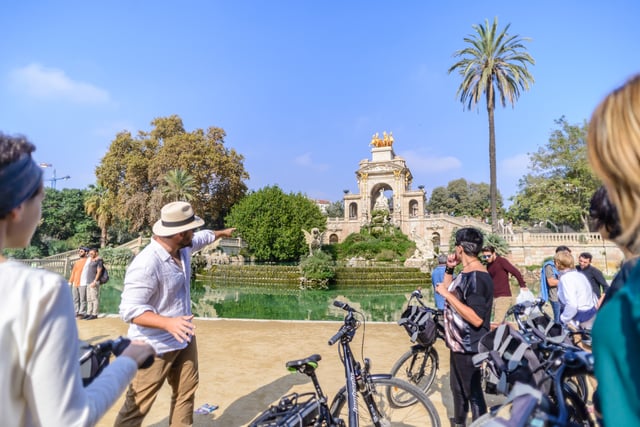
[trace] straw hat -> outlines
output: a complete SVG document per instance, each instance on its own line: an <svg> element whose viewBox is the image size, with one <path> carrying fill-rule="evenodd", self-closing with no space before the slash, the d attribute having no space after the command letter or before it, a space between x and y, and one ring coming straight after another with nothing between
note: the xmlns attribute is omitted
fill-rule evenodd
<svg viewBox="0 0 640 427"><path fill-rule="evenodd" d="M171 236L182 232L200 227L204 224L204 220L194 214L192 206L186 202L172 202L164 206L161 210L161 219L154 224L152 229L154 234L158 236L165 237Z"/></svg>

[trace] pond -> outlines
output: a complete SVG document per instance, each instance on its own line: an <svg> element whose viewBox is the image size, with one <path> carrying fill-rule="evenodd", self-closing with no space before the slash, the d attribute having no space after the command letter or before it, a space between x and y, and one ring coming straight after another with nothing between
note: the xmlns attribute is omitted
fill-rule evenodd
<svg viewBox="0 0 640 427"><path fill-rule="evenodd" d="M332 304L335 299L342 300L364 314L367 321L393 322L399 319L411 292L419 285L383 286L357 286L337 287L327 290L305 290L277 285L255 285L223 287L197 282L192 287L192 300L193 312L197 317L220 318L286 320L343 320L344 312ZM101 290L100 305L100 313L117 313L123 284L122 277L113 277ZM430 287L423 291L427 305L433 306L433 292Z"/></svg>

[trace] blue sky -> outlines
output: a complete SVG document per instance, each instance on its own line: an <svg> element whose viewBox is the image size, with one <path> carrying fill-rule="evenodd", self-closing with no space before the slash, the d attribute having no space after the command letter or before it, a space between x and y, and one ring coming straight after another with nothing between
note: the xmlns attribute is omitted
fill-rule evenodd
<svg viewBox="0 0 640 427"><path fill-rule="evenodd" d="M118 131L148 131L153 118L179 114L188 130L217 126L227 131L226 144L244 156L250 190L276 184L288 192L302 192L316 199L341 200L343 189L357 191L355 175L360 160L371 157L369 143L374 132L393 132L395 153L405 158L414 176L414 186L425 185L427 191L461 177L474 182L489 182L487 115L483 106L477 111L464 111L455 94L461 79L455 74L446 74L456 50L466 47L462 39L473 32L472 25L497 16L501 27L511 22L511 33L530 38L528 49L537 64L530 69L536 81L529 92L523 93L515 108L497 108L496 119L498 186L505 198L516 193L518 180L527 170L528 154L545 145L557 119L564 115L571 124L585 121L603 96L639 71L640 3L634 0L586 1L478 1L437 2L421 1L173 1L119 0L98 2L84 1L5 1L0 7L3 33L0 42L0 131L27 135L37 146L36 160L54 165L45 171L45 179L70 175L71 179L57 182L57 188L84 188L95 182L94 171Z"/></svg>

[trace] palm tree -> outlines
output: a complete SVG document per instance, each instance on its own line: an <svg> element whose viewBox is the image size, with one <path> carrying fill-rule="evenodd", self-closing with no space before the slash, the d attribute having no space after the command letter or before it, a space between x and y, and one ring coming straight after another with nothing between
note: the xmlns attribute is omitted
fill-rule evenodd
<svg viewBox="0 0 640 427"><path fill-rule="evenodd" d="M167 197L173 201L190 201L194 198L193 194L196 189L195 178L182 169L174 169L169 171L164 178L166 184L163 186L162 191Z"/></svg>
<svg viewBox="0 0 640 427"><path fill-rule="evenodd" d="M90 184L87 195L84 201L84 205L86 213L96 220L97 224L101 229L100 246L105 247L108 240L108 227L112 224L113 218L112 211L109 206L107 194L107 189L99 185L95 186Z"/></svg>
<svg viewBox="0 0 640 427"><path fill-rule="evenodd" d="M489 130L490 190L491 219L494 232L497 226L497 192L494 115L496 94L499 96L502 106L506 106L507 100L513 107L522 90L528 90L530 83L534 82L533 76L528 71L527 64L535 64L534 60L526 51L523 42L529 40L516 35L512 36L508 34L510 23L500 32L498 32L498 21L496 16L491 26L487 19L484 24L471 26L477 33L463 39L471 46L455 52L454 57L462 58L449 68L448 73L457 70L463 79L456 94L460 98L463 108L470 109L478 104L484 93L488 112Z"/></svg>

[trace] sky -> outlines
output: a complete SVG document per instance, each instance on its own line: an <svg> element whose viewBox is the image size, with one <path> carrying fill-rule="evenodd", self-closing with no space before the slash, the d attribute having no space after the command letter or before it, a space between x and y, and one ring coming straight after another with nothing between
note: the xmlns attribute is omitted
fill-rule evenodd
<svg viewBox="0 0 640 427"><path fill-rule="evenodd" d="M453 53L467 46L463 39L474 33L472 26L497 17L500 29L511 23L509 33L530 39L525 46L537 63L529 69L536 80L529 91L522 93L514 108L498 106L495 114L498 188L506 201L517 192L519 179L528 172L529 154L545 146L560 116L572 124L582 124L604 96L639 71L640 3L635 0L587 1L426 1L330 0L320 1L196 0L29 1L2 1L0 51L0 132L25 135L36 144L35 160L53 165L45 170L46 184L61 188L86 188L95 182L95 169L119 131L150 131L153 118L180 115L187 131L219 127L226 131L225 146L243 155L251 191L276 184L286 192L307 194L310 198L341 201L344 190L358 192L355 173L362 159L371 159L371 138L374 133L393 132L395 154L404 158L413 175L413 188L423 184L429 197L433 189L460 177L476 183L489 183L488 128L486 105L466 112L456 95L461 77L447 71L456 61Z"/></svg>

